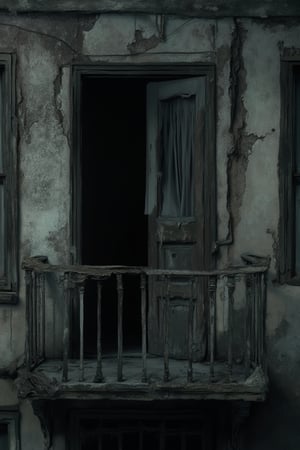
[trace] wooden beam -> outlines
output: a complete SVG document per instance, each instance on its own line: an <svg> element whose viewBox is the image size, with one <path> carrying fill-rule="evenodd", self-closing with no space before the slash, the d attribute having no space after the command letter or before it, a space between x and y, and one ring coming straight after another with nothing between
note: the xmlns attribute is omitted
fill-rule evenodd
<svg viewBox="0 0 300 450"><path fill-rule="evenodd" d="M132 0L46 0L29 0L25 2L24 0L0 0L0 11L7 11L21 13L39 12L44 13L80 12L83 13L139 13L179 15L187 17L252 17L291 16L300 15L300 3L296 0L287 0L283 3L282 0L253 0L249 3L242 0Z"/></svg>

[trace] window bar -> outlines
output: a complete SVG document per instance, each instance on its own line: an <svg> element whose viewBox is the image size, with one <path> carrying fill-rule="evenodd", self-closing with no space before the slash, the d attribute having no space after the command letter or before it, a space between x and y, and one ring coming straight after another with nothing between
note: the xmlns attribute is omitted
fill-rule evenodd
<svg viewBox="0 0 300 450"><path fill-rule="evenodd" d="M191 383L193 380L193 363L192 365L193 357L193 326L194 294L194 279L191 279L190 294L189 304L188 315L188 362L187 378L187 381Z"/></svg>
<svg viewBox="0 0 300 450"><path fill-rule="evenodd" d="M228 300L228 362L229 378L230 380L232 376L233 358L233 319L234 301L234 297L235 281L234 276L228 276L227 278Z"/></svg>
<svg viewBox="0 0 300 450"><path fill-rule="evenodd" d="M98 434L98 446L97 450L102 450L103 444L102 446L103 432L103 422L101 419L99 423Z"/></svg>
<svg viewBox="0 0 300 450"><path fill-rule="evenodd" d="M181 432L181 450L186 450L186 436L184 432Z"/></svg>
<svg viewBox="0 0 300 450"><path fill-rule="evenodd" d="M143 450L143 426L140 422L139 425L139 450Z"/></svg>
<svg viewBox="0 0 300 450"><path fill-rule="evenodd" d="M214 276L210 276L209 279L209 284L208 288L209 294L209 301L210 323L210 328L209 326L210 334L210 381L212 381L214 377L214 371L215 349L215 330L216 316L215 312L216 306L216 277Z"/></svg>
<svg viewBox="0 0 300 450"><path fill-rule="evenodd" d="M85 291L84 284L81 284L79 288L79 315L80 337L80 364L79 371L80 369L79 381L84 381L84 293Z"/></svg>
<svg viewBox="0 0 300 450"><path fill-rule="evenodd" d="M118 434L118 450L122 450L123 448L123 438L122 440L123 436L122 431L119 431Z"/></svg>
<svg viewBox="0 0 300 450"><path fill-rule="evenodd" d="M147 346L146 338L147 340L146 318L146 276L143 272L140 276L141 288L141 308L142 342L142 382L147 382Z"/></svg>
<svg viewBox="0 0 300 450"><path fill-rule="evenodd" d="M246 318L245 341L245 376L248 377L250 372L251 347L251 326L252 304L252 300L251 296L252 288L252 279L251 275L247 275L245 280L246 286Z"/></svg>
<svg viewBox="0 0 300 450"><path fill-rule="evenodd" d="M165 450L166 431L165 423L164 421L161 422L160 431L160 437L159 450Z"/></svg>
<svg viewBox="0 0 300 450"><path fill-rule="evenodd" d="M100 280L97 280L97 363L96 374L94 380L94 382L102 382L103 380L102 365L102 344L101 340L102 336L102 327L101 329L102 323L102 284Z"/></svg>
<svg viewBox="0 0 300 450"><path fill-rule="evenodd" d="M70 317L69 315L70 313L69 305L70 301L70 276L67 271L64 275L64 321L63 344L63 366L62 381L67 383L68 379L68 369L69 369L68 365L69 351Z"/></svg>
<svg viewBox="0 0 300 450"><path fill-rule="evenodd" d="M119 381L123 381L123 281L121 273L116 275L117 281L118 303L118 344L117 363L118 367L117 368L117 380Z"/></svg>
<svg viewBox="0 0 300 450"><path fill-rule="evenodd" d="M27 370L30 370L31 366L31 354L32 350L31 345L31 339L32 321L31 310L32 282L32 271L30 270L26 270L25 273L26 296L26 325L27 323L26 330L26 362Z"/></svg>
<svg viewBox="0 0 300 450"><path fill-rule="evenodd" d="M169 381L169 313L170 291L170 283L169 276L163 278L166 279L165 286L165 293L166 293L164 301L164 380L165 382Z"/></svg>

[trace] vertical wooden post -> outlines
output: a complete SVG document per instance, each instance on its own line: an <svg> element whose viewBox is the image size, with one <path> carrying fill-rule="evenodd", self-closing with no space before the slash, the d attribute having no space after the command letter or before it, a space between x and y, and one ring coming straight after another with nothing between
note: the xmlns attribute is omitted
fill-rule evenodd
<svg viewBox="0 0 300 450"><path fill-rule="evenodd" d="M94 380L94 382L102 382L103 380L102 365L102 341L101 343L102 335L102 285L101 281L97 280L97 363L96 374Z"/></svg>
<svg viewBox="0 0 300 450"><path fill-rule="evenodd" d="M231 379L232 375L233 353L233 320L234 302L234 298L235 280L234 276L227 276L228 302L228 355L228 362L229 378Z"/></svg>
<svg viewBox="0 0 300 450"><path fill-rule="evenodd" d="M123 281L121 273L116 275L117 281L118 303L118 344L117 363L118 367L117 368L117 380L119 381L123 381L123 293Z"/></svg>
<svg viewBox="0 0 300 450"><path fill-rule="evenodd" d="M170 293L169 276L165 277L164 278L164 285L166 282L165 289L164 310L164 380L165 382L169 381L169 322L170 318L169 317L169 311Z"/></svg>
<svg viewBox="0 0 300 450"><path fill-rule="evenodd" d="M30 370L31 366L31 354L32 356L31 340L30 335L32 331L32 325L31 306L32 302L31 298L32 294L32 271L30 270L26 270L25 273L26 296L26 352L26 366L27 370Z"/></svg>
<svg viewBox="0 0 300 450"><path fill-rule="evenodd" d="M63 342L63 366L62 381L67 383L68 379L68 363L69 355L70 323L70 310L69 306L70 300L70 284L69 273L65 273L64 276L64 319Z"/></svg>
<svg viewBox="0 0 300 450"><path fill-rule="evenodd" d="M214 377L214 373L215 351L215 337L216 315L216 276L209 276L209 284L208 288L209 294L209 304L210 326L209 328L210 332L210 381L212 381Z"/></svg>
<svg viewBox="0 0 300 450"><path fill-rule="evenodd" d="M84 285L83 283L79 288L79 312L80 318L79 322L80 328L80 370L79 381L84 381L84 294L85 290Z"/></svg>
<svg viewBox="0 0 300 450"><path fill-rule="evenodd" d="M187 381L192 383L193 379L193 364L192 366L193 358L193 328L194 296L195 296L194 291L194 280L192 277L191 281L190 294L189 302L188 319L188 350L187 348L188 360Z"/></svg>
<svg viewBox="0 0 300 450"><path fill-rule="evenodd" d="M146 276L143 272L140 276L141 300L141 315L142 337L142 382L147 382L147 359L146 361L147 356L147 352L146 341L147 337L146 335L147 331L146 326Z"/></svg>
<svg viewBox="0 0 300 450"><path fill-rule="evenodd" d="M245 339L245 376L248 377L250 373L251 348L251 329L252 303L252 299L251 295L252 289L252 279L251 275L247 275L245 280L246 288L246 316Z"/></svg>

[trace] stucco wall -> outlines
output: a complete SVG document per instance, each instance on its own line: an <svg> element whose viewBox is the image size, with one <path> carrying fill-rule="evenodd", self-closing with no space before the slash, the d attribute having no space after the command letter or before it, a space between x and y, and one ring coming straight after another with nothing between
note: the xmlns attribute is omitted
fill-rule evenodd
<svg viewBox="0 0 300 450"><path fill-rule="evenodd" d="M270 396L265 405L254 406L248 427L248 449L297 449L300 444L300 437L297 425L300 405L300 337L298 331L300 316L299 298L300 287L280 286L275 281L277 264L279 207L278 194L278 161L280 109L280 46L299 47L300 24L287 20L283 23L264 20L243 19L236 23L230 19L184 19L166 16L165 41L149 38L158 36L155 16L110 14L77 16L34 15L12 16L1 14L0 19L0 52L15 52L17 56L17 69L16 73L20 209L20 261L25 255L46 254L52 263L67 263L70 259L70 154L71 150L70 67L71 63L109 63L202 62L215 64L217 76L217 154L218 236L220 240L228 238L230 214L233 221L233 245L221 248L218 265L240 262L240 253L249 252L271 256L267 312L267 337L270 380ZM0 306L1 339L0 344L1 366L5 366L24 351L25 322L24 313L24 285L21 278L20 301L16 306ZM231 133L231 103L233 86L230 77L230 60L238 47L241 55L237 105L238 113ZM48 345L59 343L59 320L55 326L47 325ZM61 318L61 303L54 290L49 306L53 314ZM143 31L142 39L135 42L136 29ZM25 417L29 417L26 405L21 407ZM41 449L38 441L32 449Z"/></svg>

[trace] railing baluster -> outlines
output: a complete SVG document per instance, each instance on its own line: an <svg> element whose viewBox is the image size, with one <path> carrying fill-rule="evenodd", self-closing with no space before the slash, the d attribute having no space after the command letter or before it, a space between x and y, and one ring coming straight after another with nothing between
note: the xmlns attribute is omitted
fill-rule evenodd
<svg viewBox="0 0 300 450"><path fill-rule="evenodd" d="M118 303L118 344L117 363L118 367L117 368L117 380L119 381L123 381L123 293L123 279L121 274L116 274L117 281Z"/></svg>
<svg viewBox="0 0 300 450"><path fill-rule="evenodd" d="M103 380L102 365L102 340L101 342L102 336L102 282L98 280L97 283L97 363L96 374L94 380L94 382L102 382Z"/></svg>
<svg viewBox="0 0 300 450"><path fill-rule="evenodd" d="M188 360L187 381L192 383L193 379L193 345L192 347L193 341L193 323L194 301L194 280L192 277L191 281L190 294L189 302L188 319L188 347L187 351L188 355Z"/></svg>
<svg viewBox="0 0 300 450"><path fill-rule="evenodd" d="M31 367L32 351L31 345L32 345L31 339L32 325L32 314L31 310L32 304L32 271L30 270L26 270L25 273L26 295L26 351L26 366L29 371Z"/></svg>
<svg viewBox="0 0 300 450"><path fill-rule="evenodd" d="M84 381L84 296L85 288L83 284L79 286L79 312L80 340L80 370L79 381Z"/></svg>
<svg viewBox="0 0 300 450"><path fill-rule="evenodd" d="M229 378L231 379L232 375L233 357L233 320L234 302L234 298L235 280L233 276L228 276L227 278L228 300L228 362Z"/></svg>
<svg viewBox="0 0 300 450"><path fill-rule="evenodd" d="M45 300L45 275L43 272L41 280L41 301L42 315L41 319L42 335L41 340L42 338L42 344L41 342L42 350L42 359L45 359L46 355L46 319Z"/></svg>
<svg viewBox="0 0 300 450"><path fill-rule="evenodd" d="M245 376L248 377L250 372L251 349L251 326L252 306L253 308L252 301L252 295L251 297L252 289L252 281L253 281L251 276L247 275L245 280L246 288L246 315L245 342Z"/></svg>
<svg viewBox="0 0 300 450"><path fill-rule="evenodd" d="M255 278L254 274L250 274L252 275L249 275L251 283L250 293L251 311L250 335L250 367L256 364L256 355L255 334L255 283Z"/></svg>
<svg viewBox="0 0 300 450"><path fill-rule="evenodd" d="M64 276L64 319L63 342L63 368L62 381L67 383L68 379L68 372L69 366L68 368L69 362L68 363L69 356L69 350L70 328L70 310L69 306L70 300L70 277L69 273L65 273Z"/></svg>
<svg viewBox="0 0 300 450"><path fill-rule="evenodd" d="M41 357L41 340L42 332L41 328L42 324L41 317L41 274L37 272L36 277L36 288L37 292L36 296L37 302L37 326L36 324L37 332L37 359L40 363Z"/></svg>
<svg viewBox="0 0 300 450"><path fill-rule="evenodd" d="M169 276L163 278L166 279L164 306L164 380L166 383L169 379L169 313L170 291L170 283Z"/></svg>
<svg viewBox="0 0 300 450"><path fill-rule="evenodd" d="M257 362L258 366L261 366L261 352L262 332L262 312L261 303L262 291L261 278L261 274L257 274L256 277L257 289L256 287L257 315L256 319L257 323Z"/></svg>
<svg viewBox="0 0 300 450"><path fill-rule="evenodd" d="M257 366L258 362L258 298L257 285L258 287L257 278L257 274L254 274L253 279L254 277L254 290L253 288L254 294L254 359L255 367Z"/></svg>
<svg viewBox="0 0 300 450"><path fill-rule="evenodd" d="M262 335L261 344L261 363L264 370L265 370L265 327L266 307L267 291L268 275L265 271L262 275L261 273L263 287L262 288L262 296L261 317L261 337Z"/></svg>
<svg viewBox="0 0 300 450"><path fill-rule="evenodd" d="M36 365L37 361L37 336L38 332L37 319L37 273L33 271L33 285L32 306L32 360L34 365Z"/></svg>
<svg viewBox="0 0 300 450"><path fill-rule="evenodd" d="M209 328L210 332L210 381L212 381L214 377L215 350L215 338L216 316L216 276L209 276L209 284L208 288L209 294L209 308L210 324Z"/></svg>
<svg viewBox="0 0 300 450"><path fill-rule="evenodd" d="M147 337L146 335L147 331L146 324L146 276L143 272L140 276L141 288L141 315L142 337L142 382L147 382L147 352L146 341Z"/></svg>

